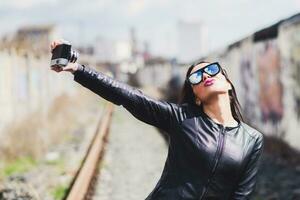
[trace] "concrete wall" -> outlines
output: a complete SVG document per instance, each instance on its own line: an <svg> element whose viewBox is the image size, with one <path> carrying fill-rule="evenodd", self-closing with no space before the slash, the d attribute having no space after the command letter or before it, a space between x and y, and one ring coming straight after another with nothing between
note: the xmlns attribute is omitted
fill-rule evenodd
<svg viewBox="0 0 300 200"><path fill-rule="evenodd" d="M76 84L72 81L73 77L71 74L64 73L58 74L50 70L49 66L50 60L50 56L46 55L38 57L30 54L25 55L18 53L12 49L8 50L0 51L0 111L1 115L0 120L0 134L3 127L8 123L21 119L28 114L38 110L46 111L53 99L64 92L71 93L75 91Z"/></svg>

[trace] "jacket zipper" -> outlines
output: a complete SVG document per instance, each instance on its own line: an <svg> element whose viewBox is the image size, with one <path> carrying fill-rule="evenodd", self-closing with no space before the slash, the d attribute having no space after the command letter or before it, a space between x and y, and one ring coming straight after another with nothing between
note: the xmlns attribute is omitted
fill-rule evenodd
<svg viewBox="0 0 300 200"><path fill-rule="evenodd" d="M220 134L219 135L219 139L216 155L216 160L210 176L204 189L204 193L203 194L201 198L200 196L200 200L205 198L206 195L208 190L208 187L215 172L217 167L218 163L223 151L224 141L225 141L224 139L225 135L224 132L225 128L223 127L222 126L222 130Z"/></svg>

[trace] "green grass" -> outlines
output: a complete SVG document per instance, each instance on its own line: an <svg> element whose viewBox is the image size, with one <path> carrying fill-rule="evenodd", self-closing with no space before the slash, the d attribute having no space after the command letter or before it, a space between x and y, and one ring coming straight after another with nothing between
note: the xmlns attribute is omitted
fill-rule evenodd
<svg viewBox="0 0 300 200"><path fill-rule="evenodd" d="M36 162L32 157L20 157L13 161L7 162L8 163L3 163L2 167L4 168L0 169L0 177L3 178L17 174L25 173L26 172L35 167L37 163Z"/></svg>
<svg viewBox="0 0 300 200"><path fill-rule="evenodd" d="M51 193L55 200L61 200L65 195L68 189L68 187L64 185L58 185L60 186L56 186Z"/></svg>

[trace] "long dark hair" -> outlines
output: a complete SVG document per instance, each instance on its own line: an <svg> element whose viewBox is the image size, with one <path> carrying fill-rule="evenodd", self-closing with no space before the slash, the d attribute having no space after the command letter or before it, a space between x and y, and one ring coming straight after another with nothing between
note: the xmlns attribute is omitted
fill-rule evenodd
<svg viewBox="0 0 300 200"><path fill-rule="evenodd" d="M227 74L226 70L223 67L221 71L221 72L225 77L227 81L231 84L232 89L230 90L229 91L230 105L232 114L235 119L239 121L244 121L243 117L241 113L241 107L237 97L235 89ZM184 81L184 84L182 88L181 92L179 96L178 103L182 104L185 103L196 105L195 99L196 101L196 99L190 83L186 81ZM203 61L198 61L200 62L196 62L189 67L186 74L185 80L187 80L187 79L191 72L194 67L202 63L209 63L211 62Z"/></svg>

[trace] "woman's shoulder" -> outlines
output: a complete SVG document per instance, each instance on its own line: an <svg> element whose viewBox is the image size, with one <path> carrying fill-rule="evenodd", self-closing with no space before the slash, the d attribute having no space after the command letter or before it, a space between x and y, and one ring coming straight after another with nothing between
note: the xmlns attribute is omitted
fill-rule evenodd
<svg viewBox="0 0 300 200"><path fill-rule="evenodd" d="M172 113L175 114L180 122L181 122L189 118L195 117L196 114L197 116L197 111L196 111L194 106L193 106L188 103L176 103L168 102L171 106L174 112Z"/></svg>
<svg viewBox="0 0 300 200"><path fill-rule="evenodd" d="M200 111L198 106L192 105L188 103L182 103L180 104L175 104L177 105L180 112L184 115L189 118L190 117L192 117L198 114L200 114L199 111Z"/></svg>
<svg viewBox="0 0 300 200"><path fill-rule="evenodd" d="M257 129L259 128L252 127L254 126L247 124L249 123L241 122L241 126L244 130L245 134L246 134L250 137L258 142L263 142L264 138L264 136L262 132Z"/></svg>

